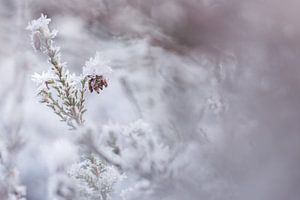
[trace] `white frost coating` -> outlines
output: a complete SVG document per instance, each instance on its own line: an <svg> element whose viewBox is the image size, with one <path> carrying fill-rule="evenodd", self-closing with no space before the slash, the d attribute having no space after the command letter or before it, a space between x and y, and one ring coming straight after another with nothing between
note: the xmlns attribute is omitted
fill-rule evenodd
<svg viewBox="0 0 300 200"><path fill-rule="evenodd" d="M45 48L48 46L46 45L51 45L51 39L55 38L57 34L57 30L53 29L55 30L50 31L49 26L48 26L51 21L46 15L41 14L41 17L36 20L32 20L26 28L26 29L31 31L32 33L31 35L32 45L35 50L45 51Z"/></svg>
<svg viewBox="0 0 300 200"><path fill-rule="evenodd" d="M112 72L112 70L110 66L110 61L103 56L100 52L96 52L96 54L94 58L91 58L87 61L86 62L84 67L83 68L83 74L84 76L91 75L100 75L107 76L111 74Z"/></svg>
<svg viewBox="0 0 300 200"><path fill-rule="evenodd" d="M43 89L47 89L47 82L48 82L54 79L55 78L54 74L50 71L46 71L48 72L43 72L40 74L35 72L31 77L31 79L38 87L38 91L42 90Z"/></svg>
<svg viewBox="0 0 300 200"><path fill-rule="evenodd" d="M41 17L36 20L32 20L29 24L26 29L33 31L37 31L44 30L49 31L49 30L48 26L51 21L51 19L49 18L47 18L47 16L43 14L41 14Z"/></svg>
<svg viewBox="0 0 300 200"><path fill-rule="evenodd" d="M109 61L98 53L86 63L83 69L83 74L77 76L68 70L66 64L61 61L60 47L56 46L53 39L55 38L57 31L51 31L48 26L51 20L42 14L40 18L29 23L27 29L33 32L31 36L33 48L47 55L49 64L51 64L51 70L40 74L36 73L32 76L32 80L39 86L38 91L38 95L42 97L40 102L45 104L49 107L59 116L62 121L66 122L73 131L85 125L83 115L86 111L85 106L85 94L88 85L90 91L96 90L98 94L103 87L107 87L106 76L110 74L112 70L109 65ZM119 171L115 166L110 166L105 162L94 156L89 154L82 156L84 160L78 164L75 164L67 176L66 172L67 166L77 158L77 148L70 143L64 140L60 140L52 145L49 149L45 148L44 155L49 155L46 163L51 173L52 173L49 184L49 198L55 200L66 200L70 199L75 200L79 199L94 200L108 200L110 196L109 194L113 189L113 185L123 177Z"/></svg>
<svg viewBox="0 0 300 200"><path fill-rule="evenodd" d="M84 122L83 117L84 112L86 111L83 104L84 100L85 87L86 87L85 81L82 76L78 77L74 74L71 74L67 68L66 63L61 62L60 47L54 45L54 39L57 33L56 29L51 32L48 26L51 20L42 14L40 18L29 23L27 29L32 32L31 38L32 40L33 48L42 52L48 56L48 61L51 65L51 71L54 75L54 79L50 73L35 74L32 78L39 86L38 91L38 95L42 96L41 102L46 104L59 116L61 120L67 123L70 128L75 129L77 125L82 126ZM56 93L58 100L51 94Z"/></svg>
<svg viewBox="0 0 300 200"><path fill-rule="evenodd" d="M71 177L73 177L76 184L79 189L81 198L89 200L101 200L110 199L110 194L113 190L113 187L115 183L123 179L124 177L116 168L105 163L95 156L93 155L89 158L85 159L81 162L77 164L72 165L68 172Z"/></svg>

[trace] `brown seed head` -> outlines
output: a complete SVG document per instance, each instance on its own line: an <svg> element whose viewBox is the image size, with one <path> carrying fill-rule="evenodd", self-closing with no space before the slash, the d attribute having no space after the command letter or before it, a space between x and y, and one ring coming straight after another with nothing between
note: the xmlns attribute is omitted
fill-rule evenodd
<svg viewBox="0 0 300 200"><path fill-rule="evenodd" d="M103 88L108 86L107 81L104 77L105 76L99 75L91 75L87 76L88 78L88 87L91 93L94 91L96 91L99 95L100 90L103 90Z"/></svg>

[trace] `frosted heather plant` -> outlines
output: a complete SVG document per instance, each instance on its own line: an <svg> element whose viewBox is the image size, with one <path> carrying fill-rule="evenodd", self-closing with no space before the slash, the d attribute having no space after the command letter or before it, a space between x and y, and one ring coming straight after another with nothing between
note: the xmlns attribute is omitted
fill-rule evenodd
<svg viewBox="0 0 300 200"><path fill-rule="evenodd" d="M159 139L153 133L148 125L141 120L126 126L122 126L115 124L109 124L98 129L89 128L80 130L85 132L76 139L77 145L83 145L84 149L83 158L81 162L73 165L69 171L65 167L52 177L50 187L50 196L54 199L64 200L71 199L88 199L86 200L98 199L105 200L110 198L110 193L113 189L113 185L123 177L122 173L129 172L139 179L137 185L139 190L150 189L158 180L162 180L164 176L169 174L169 166L171 158L169 148L161 143ZM107 78L112 71L109 65L109 61L104 58L101 54L97 52L94 58L90 58L84 65L81 75L71 74L66 65L61 60L60 48L54 45L54 41L57 31L49 29L50 20L44 14L39 19L31 21L27 28L32 32L31 36L33 48L37 51L41 52L48 56L48 62L52 65L49 70L40 74L36 73L32 76L32 80L38 85L38 94L41 98L41 102L45 104L53 110L67 125L73 129L84 127L85 99L86 91L94 92L98 93L107 86ZM65 174L67 170L69 177ZM71 179L75 180L73 183Z"/></svg>
<svg viewBox="0 0 300 200"><path fill-rule="evenodd" d="M40 102L45 104L53 110L60 118L60 120L66 122L69 127L73 129L83 126L84 122L83 115L86 111L84 103L85 103L85 95L87 88L92 92L95 91L98 93L104 88L108 86L106 76L113 71L106 62L103 63L100 59L100 54L97 52L95 58L90 59L83 68L83 73L78 76L70 73L65 63L61 61L61 57L60 48L53 43L58 31L49 29L49 23L52 21L45 15L41 14L40 18L29 23L27 29L31 31L32 46L36 51L40 51L48 56L48 61L51 65L50 70L41 74L36 73L32 76L32 80L38 85L38 94L41 98Z"/></svg>
<svg viewBox="0 0 300 200"><path fill-rule="evenodd" d="M81 199L96 200L104 200L111 199L110 194L113 190L113 187L115 183L122 180L125 176L121 174L117 168L112 165L109 165L102 161L97 155L91 154L88 158L84 158L82 162L73 165L69 168L68 173L70 177L74 178L76 184L78 188Z"/></svg>
<svg viewBox="0 0 300 200"><path fill-rule="evenodd" d="M164 145L154 133L149 125L141 120L135 122L128 125L120 125L111 123L103 126L99 129L95 127L87 127L81 138L81 143L86 150L94 153L107 163L112 165L128 175L128 179L134 180L133 185L131 184L122 190L120 194L123 199L138 199L150 195L158 188L160 184L164 184L164 181L171 177L172 171L171 165L174 158L174 152L170 150L168 146Z"/></svg>
<svg viewBox="0 0 300 200"><path fill-rule="evenodd" d="M40 18L29 23L27 29L32 32L31 37L33 47L36 51L40 51L48 56L48 61L52 67L46 72L32 74L32 79L38 86L38 94L41 98L41 103L45 104L49 107L72 129L76 129L84 125L84 120L83 115L86 111L85 106L85 94L88 89L91 93L94 91L98 93L107 86L107 77L112 71L107 61L98 51L93 59L92 57L86 62L81 75L77 76L70 73L65 64L61 60L60 48L56 46L53 41L57 33L56 29L52 31L48 28L51 20L42 14ZM83 157L91 159L84 159L79 163L73 165L68 174L66 165L59 170L50 178L49 189L49 197L54 200L85 199L89 200L94 199L101 199L105 200L109 198L109 194L112 190L114 183L118 181L120 176L119 172L115 167L110 165L87 152Z"/></svg>

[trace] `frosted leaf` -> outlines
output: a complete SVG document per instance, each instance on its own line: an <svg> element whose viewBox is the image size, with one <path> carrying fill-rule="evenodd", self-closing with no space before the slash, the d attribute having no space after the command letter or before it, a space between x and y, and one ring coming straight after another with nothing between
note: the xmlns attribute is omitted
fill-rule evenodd
<svg viewBox="0 0 300 200"><path fill-rule="evenodd" d="M50 71L46 72L42 72L42 74L35 73L31 76L31 80L34 82L35 82L38 87L38 91L45 89L49 88L48 87L47 84L48 84L55 78L54 74Z"/></svg>
<svg viewBox="0 0 300 200"><path fill-rule="evenodd" d="M106 59L103 55L98 52L97 52L94 58L91 58L87 61L86 62L84 67L83 68L83 75L85 76L92 75L100 75L107 76L112 73L112 70L109 64L110 64L110 61Z"/></svg>
<svg viewBox="0 0 300 200"><path fill-rule="evenodd" d="M46 82L46 81L53 80L55 77L53 73L49 71L45 72L42 72L42 74L34 73L31 78L31 80L37 84L38 85L39 85Z"/></svg>
<svg viewBox="0 0 300 200"><path fill-rule="evenodd" d="M41 43L40 32L34 32L32 35L32 44L34 49L37 50L41 50Z"/></svg>
<svg viewBox="0 0 300 200"><path fill-rule="evenodd" d="M69 78L70 84L71 86L78 87L80 86L81 82L83 79L83 77L81 76L77 76L75 73L71 73L73 74L70 74L68 78Z"/></svg>

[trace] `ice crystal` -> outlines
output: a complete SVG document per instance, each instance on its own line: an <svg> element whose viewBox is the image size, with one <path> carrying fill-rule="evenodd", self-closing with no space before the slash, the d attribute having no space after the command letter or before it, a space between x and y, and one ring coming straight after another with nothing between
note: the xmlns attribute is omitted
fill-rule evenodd
<svg viewBox="0 0 300 200"><path fill-rule="evenodd" d="M84 68L83 66L83 70L82 74L85 76L89 76L101 75L106 77L112 73L112 70L110 66L110 61L103 56L100 52L97 52L95 56L96 57L91 58L87 61L86 62Z"/></svg>
<svg viewBox="0 0 300 200"><path fill-rule="evenodd" d="M43 90L45 90L49 88L48 85L49 84L53 83L55 78L54 74L50 71L46 71L48 72L42 72L41 74L37 73L34 73L31 78L32 81L35 82L38 87L38 91Z"/></svg>

